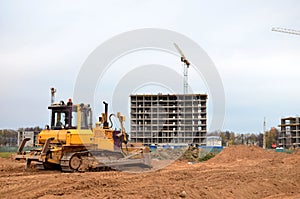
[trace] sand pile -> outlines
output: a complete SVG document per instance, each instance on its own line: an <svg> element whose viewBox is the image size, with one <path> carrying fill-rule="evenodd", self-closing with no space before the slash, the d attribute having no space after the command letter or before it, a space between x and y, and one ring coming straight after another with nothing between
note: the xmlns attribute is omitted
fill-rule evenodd
<svg viewBox="0 0 300 199"><path fill-rule="evenodd" d="M32 171L20 172L24 167L25 162L19 163L10 159L0 159L0 197L3 198L65 198L69 199L86 198L172 198L245 198L253 199L270 198L280 199L300 198L300 153L298 150L292 155L271 151L267 151L257 147L239 146L233 146L225 149L217 156L205 162L197 164L189 164L185 161L175 161L169 166L160 170L156 170L152 172L140 173L131 173L111 171L107 172L63 173L59 171ZM167 149L156 155L162 159L168 155L175 157L179 155ZM156 160L157 162L163 164L167 160ZM195 151L192 155L196 155Z"/></svg>
<svg viewBox="0 0 300 199"><path fill-rule="evenodd" d="M1 158L0 156L0 171L23 171L25 167L25 163L20 161L16 161L12 159L8 158Z"/></svg>
<svg viewBox="0 0 300 199"><path fill-rule="evenodd" d="M293 153L284 159L283 161L285 164L298 165L300 168L300 149L296 149Z"/></svg>
<svg viewBox="0 0 300 199"><path fill-rule="evenodd" d="M290 155L286 154L268 150L265 150L261 148L256 146L237 145L235 146L231 146L226 148L220 153L215 157L210 160L209 161L209 162L214 163L227 163L244 160L267 160L280 161L285 158L286 158Z"/></svg>

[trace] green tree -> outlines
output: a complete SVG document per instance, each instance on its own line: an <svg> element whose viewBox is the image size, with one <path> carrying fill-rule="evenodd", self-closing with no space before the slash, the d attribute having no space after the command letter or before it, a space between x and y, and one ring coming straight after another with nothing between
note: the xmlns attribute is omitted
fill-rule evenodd
<svg viewBox="0 0 300 199"><path fill-rule="evenodd" d="M272 144L276 144L278 139L279 132L277 128L273 127L268 131L266 132L265 136L266 144L266 148L272 148Z"/></svg>
<svg viewBox="0 0 300 199"><path fill-rule="evenodd" d="M17 144L17 132L13 130L9 129L2 129L4 130L0 130L0 146L13 146Z"/></svg>

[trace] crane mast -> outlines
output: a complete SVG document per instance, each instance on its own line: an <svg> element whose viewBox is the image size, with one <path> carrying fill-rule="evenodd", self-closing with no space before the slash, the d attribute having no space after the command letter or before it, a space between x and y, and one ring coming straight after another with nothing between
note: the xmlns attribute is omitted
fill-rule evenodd
<svg viewBox="0 0 300 199"><path fill-rule="evenodd" d="M184 72L183 89L183 93L186 94L188 93L188 70L190 63L186 58L182 51L176 43L174 43L174 45L177 50L181 56L181 62L183 62Z"/></svg>

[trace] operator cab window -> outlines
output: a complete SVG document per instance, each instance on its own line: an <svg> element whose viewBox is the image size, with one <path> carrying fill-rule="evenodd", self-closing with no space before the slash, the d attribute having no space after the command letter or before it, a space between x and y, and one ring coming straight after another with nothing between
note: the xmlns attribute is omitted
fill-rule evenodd
<svg viewBox="0 0 300 199"><path fill-rule="evenodd" d="M71 124L73 128L77 128L78 116L77 107L73 107L72 114L72 119Z"/></svg>
<svg viewBox="0 0 300 199"><path fill-rule="evenodd" d="M54 129L60 129L64 128L68 126L68 116L67 112L56 111L54 112L53 113L53 119L54 121L52 122L52 126L54 126Z"/></svg>
<svg viewBox="0 0 300 199"><path fill-rule="evenodd" d="M90 109L82 109L81 112L81 129L90 129L92 128L92 124L91 111Z"/></svg>

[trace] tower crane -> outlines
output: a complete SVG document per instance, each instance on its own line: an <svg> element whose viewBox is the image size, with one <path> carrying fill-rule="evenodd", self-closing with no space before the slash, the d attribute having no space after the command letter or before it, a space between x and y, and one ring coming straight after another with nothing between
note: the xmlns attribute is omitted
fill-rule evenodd
<svg viewBox="0 0 300 199"><path fill-rule="evenodd" d="M181 56L181 62L183 62L184 66L184 77L183 88L184 94L187 94L188 92L188 70L190 63L186 58L182 51L176 43L174 43L174 45L177 50Z"/></svg>
<svg viewBox="0 0 300 199"><path fill-rule="evenodd" d="M273 31L285 33L291 34L300 35L300 31L291 29L277 27L273 27L272 30Z"/></svg>

